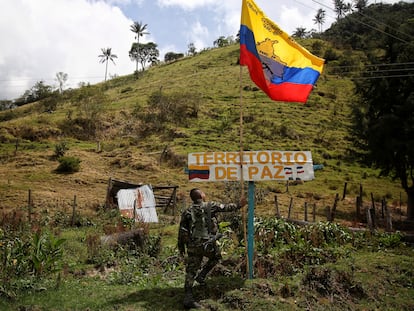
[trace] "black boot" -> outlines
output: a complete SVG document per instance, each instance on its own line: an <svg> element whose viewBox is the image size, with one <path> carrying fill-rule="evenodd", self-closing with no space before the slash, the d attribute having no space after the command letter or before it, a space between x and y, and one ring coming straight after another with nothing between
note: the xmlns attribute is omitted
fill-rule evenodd
<svg viewBox="0 0 414 311"><path fill-rule="evenodd" d="M202 307L200 304L195 301L193 296L192 289L190 286L189 288L185 288L185 295L183 303L185 309L198 309Z"/></svg>

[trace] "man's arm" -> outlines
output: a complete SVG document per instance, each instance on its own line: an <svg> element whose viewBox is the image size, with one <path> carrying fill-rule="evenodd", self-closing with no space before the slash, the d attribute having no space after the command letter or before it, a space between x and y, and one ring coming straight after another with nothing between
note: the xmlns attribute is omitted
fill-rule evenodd
<svg viewBox="0 0 414 311"><path fill-rule="evenodd" d="M209 202L209 203L211 210L212 213L221 212L230 212L238 210L243 207L247 204L247 200L243 197L239 200L241 201L237 204L233 203L226 204L220 203L213 201Z"/></svg>

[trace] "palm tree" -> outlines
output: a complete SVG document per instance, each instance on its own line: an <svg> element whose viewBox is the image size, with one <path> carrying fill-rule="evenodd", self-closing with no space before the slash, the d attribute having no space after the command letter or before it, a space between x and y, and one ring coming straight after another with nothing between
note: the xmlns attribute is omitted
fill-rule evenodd
<svg viewBox="0 0 414 311"><path fill-rule="evenodd" d="M308 35L307 34L306 28L302 27L297 27L293 34L292 33L292 37L299 38L304 38Z"/></svg>
<svg viewBox="0 0 414 311"><path fill-rule="evenodd" d="M105 83L107 79L107 74L108 62L109 60L112 61L115 65L114 58L117 58L117 55L113 54L112 53L111 48L101 48L102 54L98 56L100 58L100 63L106 63L105 74Z"/></svg>
<svg viewBox="0 0 414 311"><path fill-rule="evenodd" d="M322 25L324 24L326 15L326 11L320 8L317 12L314 19L312 20L316 23L314 24L318 24L319 32L320 34L322 31Z"/></svg>
<svg viewBox="0 0 414 311"><path fill-rule="evenodd" d="M365 10L368 5L368 0L354 0L355 6L356 9L360 12L364 10Z"/></svg>
<svg viewBox="0 0 414 311"><path fill-rule="evenodd" d="M136 34L137 44L137 49L139 46L139 37L145 35L150 33L148 32L146 32L147 24L143 24L142 22L137 22L135 21L131 26L130 30ZM138 73L138 60L136 60L136 70ZM137 51L138 56L139 55L139 51Z"/></svg>

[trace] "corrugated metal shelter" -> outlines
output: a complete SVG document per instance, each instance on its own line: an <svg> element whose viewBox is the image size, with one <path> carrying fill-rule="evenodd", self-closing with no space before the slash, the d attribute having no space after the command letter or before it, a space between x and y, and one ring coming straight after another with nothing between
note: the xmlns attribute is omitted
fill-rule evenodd
<svg viewBox="0 0 414 311"><path fill-rule="evenodd" d="M172 215L175 216L177 200L177 192L178 186L174 185L162 186L156 186L150 185L151 188L154 194L155 202L155 207L158 209L162 209L165 214L170 208L172 211ZM133 183L125 181L118 180L110 178L108 182L108 187L107 191L105 207L108 208L119 208L118 203L118 192L123 189L135 189L144 185L141 183Z"/></svg>
<svg viewBox="0 0 414 311"><path fill-rule="evenodd" d="M117 197L118 205L121 215L133 219L138 222L143 222L147 223L152 222L158 222L158 218L155 207L156 207L155 198L152 190L150 186L146 185L143 185L137 188L127 189L120 189L117 193Z"/></svg>

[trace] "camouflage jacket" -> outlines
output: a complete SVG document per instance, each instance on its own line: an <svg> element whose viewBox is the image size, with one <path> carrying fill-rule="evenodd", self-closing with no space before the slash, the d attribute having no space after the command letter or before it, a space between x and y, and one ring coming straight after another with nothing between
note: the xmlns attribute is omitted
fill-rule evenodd
<svg viewBox="0 0 414 311"><path fill-rule="evenodd" d="M231 212L240 209L239 205L233 203L227 204L220 203L213 201L208 202L200 202L194 203L182 213L180 223L178 237L178 246L180 253L185 253L185 247L194 242L201 240L208 240L218 232L218 227L217 212ZM194 223L195 214L200 211L201 208L205 221L204 230L196 229Z"/></svg>

